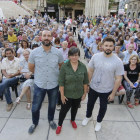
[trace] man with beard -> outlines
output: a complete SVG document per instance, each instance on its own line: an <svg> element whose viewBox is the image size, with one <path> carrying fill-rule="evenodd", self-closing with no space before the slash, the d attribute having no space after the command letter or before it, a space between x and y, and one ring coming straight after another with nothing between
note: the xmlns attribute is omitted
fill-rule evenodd
<svg viewBox="0 0 140 140"><path fill-rule="evenodd" d="M63 57L60 51L54 47L52 46L51 42L53 38L51 32L47 30L44 30L42 33L42 45L32 51L29 58L29 62L28 67L29 65L29 70L34 73L34 82L35 84L34 89L34 93L32 105L32 118L33 124L29 129L28 133L31 134L33 133L39 121L40 111L42 103L44 100L46 93L48 94L49 105L48 108L48 119L50 126L52 129L56 129L57 127L55 122L53 121L54 117L55 109L56 105L56 101L58 94L59 86L58 88L58 83L59 69L62 65L64 60L63 61Z"/></svg>
<svg viewBox="0 0 140 140"><path fill-rule="evenodd" d="M100 107L99 112L97 118L97 122L95 127L95 131L99 131L101 128L101 123L105 115L107 109L107 105L108 101L110 101L114 100L114 97L116 92L120 85L122 78L123 73L124 75L124 70L122 61L115 55L111 52L114 50L115 40L111 37L106 37L103 41L103 48L104 52L98 53L94 55L93 56L89 63L89 68L88 73L90 85L88 96L87 110L86 114L86 118L83 120L82 125L85 126L86 126L91 119L92 113L92 111L94 107L94 105L98 97L100 98Z"/></svg>

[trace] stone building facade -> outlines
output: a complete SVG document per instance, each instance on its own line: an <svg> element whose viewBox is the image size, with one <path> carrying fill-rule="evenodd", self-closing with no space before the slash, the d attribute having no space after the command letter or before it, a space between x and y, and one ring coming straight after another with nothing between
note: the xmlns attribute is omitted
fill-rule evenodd
<svg viewBox="0 0 140 140"><path fill-rule="evenodd" d="M127 0L126 4L129 4L127 5L127 9L126 16L127 16L131 18L140 18L140 0Z"/></svg>

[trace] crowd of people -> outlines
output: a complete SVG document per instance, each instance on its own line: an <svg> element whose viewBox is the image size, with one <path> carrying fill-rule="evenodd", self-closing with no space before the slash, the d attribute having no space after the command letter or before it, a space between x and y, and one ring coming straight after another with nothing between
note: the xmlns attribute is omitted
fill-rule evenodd
<svg viewBox="0 0 140 140"><path fill-rule="evenodd" d="M135 106L139 106L140 90L140 67L139 63L140 51L140 23L139 19L131 19L127 17L99 16L92 17L88 16L80 15L73 20L69 17L67 18L62 18L61 23L57 23L56 19L50 17L46 14L42 17L38 16L38 12L34 12L35 16L29 16L14 18L14 17L7 19L0 19L0 62L0 96L6 95L5 96L7 104L6 110L9 111L13 108L13 102L11 98L11 92L10 87L19 83L21 91L15 101L18 105L24 95L26 95L27 101L26 109L30 110L31 108L33 125L29 129L28 133L32 135L39 122L40 112L41 106L47 92L49 102L48 111L48 120L51 128L56 130L56 134L61 134L62 125L67 113L71 109L71 123L73 128L77 130L77 126L75 120L78 109L80 106L80 102L86 98L86 94L88 93L88 97L86 117L81 124L85 127L92 118L91 117L94 105L98 97L100 98L100 106L99 113L97 117L97 123L95 127L95 131L99 131L101 128L101 123L105 115L107 108L107 104L113 103L114 96L120 96L126 94L126 102L129 108L135 108L131 102L131 98L134 92ZM88 62L88 71L84 64L79 60L80 56L80 51L79 47L81 47L85 53L84 59ZM58 127L54 121L54 117L55 109L60 110L59 116ZM33 99L31 99L31 94L33 94Z"/></svg>

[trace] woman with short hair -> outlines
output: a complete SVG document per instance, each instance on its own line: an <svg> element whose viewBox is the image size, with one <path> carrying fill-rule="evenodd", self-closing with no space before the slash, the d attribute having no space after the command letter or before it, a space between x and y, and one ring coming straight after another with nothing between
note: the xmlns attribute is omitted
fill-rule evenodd
<svg viewBox="0 0 140 140"><path fill-rule="evenodd" d="M135 106L138 106L139 105L140 91L140 65L138 65L139 61L139 59L137 55L132 55L129 59L129 64L124 65L125 72L124 77L125 80L123 81L124 85L124 86L126 90L127 104L129 108L133 108L133 106L130 101L131 95L132 97L134 87L134 83L135 83L139 84L136 87L135 94L134 92L135 97L134 95L135 102Z"/></svg>
<svg viewBox="0 0 140 140"><path fill-rule="evenodd" d="M71 107L71 118L70 123L71 123L73 128L77 130L77 126L75 122L75 118L77 113L78 108L82 99L82 102L86 97L87 88L88 80L88 76L86 67L83 63L78 60L80 56L80 52L79 48L73 47L72 46L69 50L68 55L69 61L63 64L60 70L59 77L59 87L61 95L61 102L62 100L61 109L59 115L58 126L56 132L56 134L60 134L61 132L62 125L67 113Z"/></svg>

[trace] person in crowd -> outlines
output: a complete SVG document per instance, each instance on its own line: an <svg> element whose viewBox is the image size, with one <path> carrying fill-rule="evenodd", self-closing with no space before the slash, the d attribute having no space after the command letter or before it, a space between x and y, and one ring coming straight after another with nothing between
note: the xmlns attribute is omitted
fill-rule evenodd
<svg viewBox="0 0 140 140"><path fill-rule="evenodd" d="M69 48L68 47L68 43L69 42L66 41L62 42L62 48L58 49L61 51L64 61L68 60L68 54Z"/></svg>
<svg viewBox="0 0 140 140"><path fill-rule="evenodd" d="M92 56L99 51L97 51L97 47L99 43L100 41L101 43L101 38L96 38L96 42L94 42L90 45L90 49L89 50L91 54L91 56Z"/></svg>
<svg viewBox="0 0 140 140"><path fill-rule="evenodd" d="M74 41L73 37L71 35L69 38L68 44L68 48L75 47L73 46L77 47L77 45Z"/></svg>
<svg viewBox="0 0 140 140"><path fill-rule="evenodd" d="M61 43L66 40L64 38L63 36L63 32L60 31L59 33L60 43Z"/></svg>
<svg viewBox="0 0 140 140"><path fill-rule="evenodd" d="M89 65L88 75L90 86L90 88L88 94L88 99L86 117L81 124L85 127L92 118L92 111L94 107L94 105L98 97L100 98L100 109L97 118L97 122L95 127L95 131L100 131L102 124L101 124L104 117L107 109L107 105L108 101L112 101L113 100L117 90L118 89L122 79L122 75L124 75L124 70L122 61L115 55L112 53L114 49L115 41L112 37L106 37L103 41L103 48L104 52L95 54L90 61L88 65ZM105 81L108 79L108 82Z"/></svg>
<svg viewBox="0 0 140 140"><path fill-rule="evenodd" d="M69 42L69 37L73 36L73 33L72 32L68 32L68 36L64 39L68 42Z"/></svg>
<svg viewBox="0 0 140 140"><path fill-rule="evenodd" d="M88 36L84 38L84 45L85 49L84 47L85 57L89 59L90 57L88 53L89 51L90 46L94 41L93 37L90 36L90 32L88 32L87 35Z"/></svg>
<svg viewBox="0 0 140 140"><path fill-rule="evenodd" d="M41 40L40 42L40 38L37 34L37 36L35 36L34 41L33 39L32 46L34 44L38 44L38 46L41 46L42 44ZM31 46L31 48L32 48L32 47Z"/></svg>
<svg viewBox="0 0 140 140"><path fill-rule="evenodd" d="M124 57L123 62L124 64L128 64L129 62L129 60L130 56L135 55L137 55L137 53L138 52L134 51L134 45L133 44L129 44L128 48L129 49L123 52L124 53Z"/></svg>
<svg viewBox="0 0 140 140"><path fill-rule="evenodd" d="M139 53L140 51L140 32L137 32L137 39L136 37L134 42L137 44L138 48L137 52Z"/></svg>
<svg viewBox="0 0 140 140"><path fill-rule="evenodd" d="M12 30L9 30L8 33L8 41L11 43L17 42L17 39L16 34L15 36Z"/></svg>
<svg viewBox="0 0 140 140"><path fill-rule="evenodd" d="M38 47L39 47L38 44L33 44L32 46L32 50L33 50Z"/></svg>
<svg viewBox="0 0 140 140"><path fill-rule="evenodd" d="M1 48L2 52L2 56L3 58L6 57L5 51L7 48L11 48L13 51L14 56L16 56L16 54L14 50L13 46L10 46L9 41L4 41L3 46L3 48Z"/></svg>
<svg viewBox="0 0 140 140"><path fill-rule="evenodd" d="M30 51L28 50L24 50L23 53L24 59L20 62L19 67L20 65L20 74L22 74L26 80L26 81L21 84L22 88L22 90L20 96L18 97L17 98L15 102L18 104L20 103L20 101L25 93L27 100L27 102L26 109L30 110L31 108L31 92L33 92L34 88L34 81L35 80L31 79L32 72L29 71L28 66L28 61L30 53Z"/></svg>
<svg viewBox="0 0 140 140"><path fill-rule="evenodd" d="M118 22L115 22L113 26L111 27L110 32L111 35L114 35L114 33L116 30L119 24Z"/></svg>
<svg viewBox="0 0 140 140"><path fill-rule="evenodd" d="M118 55L118 56L123 62L124 56L125 56L123 52L120 51L122 45L120 44L116 44L115 48L115 52L114 50L113 53Z"/></svg>
<svg viewBox="0 0 140 140"><path fill-rule="evenodd" d="M56 132L57 135L61 133L61 131L62 125L67 113L71 107L71 118L70 122L73 128L76 129L77 129L77 125L75 121L76 116L80 102L84 100L86 97L88 80L88 76L86 67L83 63L78 60L80 56L80 52L79 48L73 47L71 47L68 53L69 61L64 64L63 65L60 70L59 79L59 85L61 96L61 102L62 100L61 109L59 115L58 126ZM81 73L80 75L78 74Z"/></svg>
<svg viewBox="0 0 140 140"><path fill-rule="evenodd" d="M135 52L138 48L137 45L134 41L136 40L134 39L136 38L132 37L131 36L130 41L127 45L126 43L126 49L127 51L129 46L131 43L134 47Z"/></svg>
<svg viewBox="0 0 140 140"><path fill-rule="evenodd" d="M83 28L80 35L81 44L81 48L83 46L84 40L87 36L86 28L83 27Z"/></svg>
<svg viewBox="0 0 140 140"><path fill-rule="evenodd" d="M30 35L28 37L29 43L32 43L35 37L32 31L30 31Z"/></svg>
<svg viewBox="0 0 140 140"><path fill-rule="evenodd" d="M32 119L33 123L30 128L29 127L28 133L31 134L33 133L37 126L39 121L39 117L41 106L47 91L49 103L48 110L48 119L50 126L52 129L56 129L57 128L56 123L52 120L54 120L54 115L56 106L56 102L58 95L58 89L59 91L58 82L59 70L64 62L63 57L60 51L54 47L53 47L51 42L53 38L53 37L50 31L46 30L45 29L42 33L42 45L31 52L28 62L29 70L30 72L34 73L34 82L35 84L34 89L34 93L32 105Z"/></svg>
<svg viewBox="0 0 140 140"><path fill-rule="evenodd" d="M22 40L21 45L21 46L17 51L17 57L21 60L25 59L24 58L23 53L24 50L28 50L31 51L30 47L29 49L29 45L28 41L24 40Z"/></svg>
<svg viewBox="0 0 140 140"><path fill-rule="evenodd" d="M58 35L56 32L56 29L54 27L52 30L52 34L55 39Z"/></svg>
<svg viewBox="0 0 140 140"><path fill-rule="evenodd" d="M130 35L126 34L128 35L125 35L124 45L126 46L126 44L130 43ZM126 47L125 46L125 48L126 48Z"/></svg>
<svg viewBox="0 0 140 140"><path fill-rule="evenodd" d="M97 51L94 53L98 53L103 52L103 47L101 46L103 46L102 42L99 42L97 47Z"/></svg>
<svg viewBox="0 0 140 140"><path fill-rule="evenodd" d="M59 49L60 47L61 49L60 38L58 37L56 37L54 41L54 46L53 44L54 47Z"/></svg>
<svg viewBox="0 0 140 140"><path fill-rule="evenodd" d="M13 50L11 48L7 48L5 51L6 56L7 57L2 60L2 65L1 67L3 76L2 83L0 85L0 97L3 93L4 94L6 99L7 105L6 110L9 111L12 109L13 103L11 97L11 93L9 87L13 85L18 84L19 79L18 77L20 73L20 66L19 68L20 59L15 57L14 56Z"/></svg>
<svg viewBox="0 0 140 140"><path fill-rule="evenodd" d="M135 89L134 97L135 101L135 106L138 106L139 105L140 91L140 65L138 65L139 61L139 57L136 55L131 55L129 59L129 63L125 65L124 66L125 73L124 76L124 81L123 81L125 89L126 89L126 97L127 101L126 102L129 108L134 108L130 101L131 97L133 93L134 87ZM137 84L137 85L135 88L134 85L136 82Z"/></svg>

